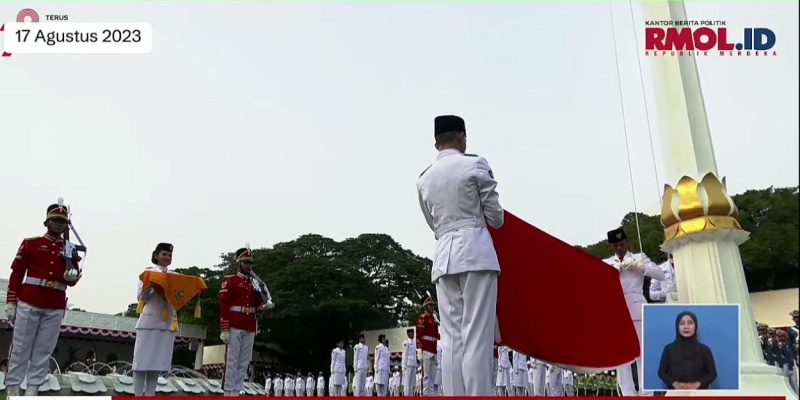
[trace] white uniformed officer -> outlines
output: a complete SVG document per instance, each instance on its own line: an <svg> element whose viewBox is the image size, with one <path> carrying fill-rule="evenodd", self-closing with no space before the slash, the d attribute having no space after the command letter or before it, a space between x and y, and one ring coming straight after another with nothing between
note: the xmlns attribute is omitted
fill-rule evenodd
<svg viewBox="0 0 800 400"><path fill-rule="evenodd" d="M629 251L629 245L627 235L621 227L607 233L608 241L616 255L603 260L608 264L618 269L622 288L639 340L640 347L642 342L642 305L647 302L643 294L643 288L645 276L658 280L665 280L665 273L643 253L635 254ZM617 369L618 380L623 396L637 396L632 369L629 364ZM643 382L643 367L641 355L636 360L638 375L638 382ZM640 390L638 395L647 396L653 396L652 392L645 392Z"/></svg>
<svg viewBox="0 0 800 400"><path fill-rule="evenodd" d="M658 267L664 272L665 280L651 279L649 290L650 299L656 302L672 302L677 301L677 290L675 278L674 261L671 254L668 260Z"/></svg>
<svg viewBox="0 0 800 400"><path fill-rule="evenodd" d="M493 243L487 227L500 228L504 221L504 212L499 203L495 180L486 159L466 153L466 132L464 119L456 116L438 116L434 121L435 147L439 152L435 162L423 172L417 183L420 206L428 226L434 231L437 242L432 271L432 281L436 284L437 296L440 305L441 339L443 346L442 384L444 396L490 396L493 392L492 383L486 376L487 365L491 365L496 324L497 279L500 269Z"/></svg>

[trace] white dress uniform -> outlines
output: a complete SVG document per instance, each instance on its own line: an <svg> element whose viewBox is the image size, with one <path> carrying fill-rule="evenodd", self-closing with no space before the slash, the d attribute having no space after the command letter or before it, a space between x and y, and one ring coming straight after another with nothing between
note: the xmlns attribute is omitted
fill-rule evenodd
<svg viewBox="0 0 800 400"><path fill-rule="evenodd" d="M515 396L526 396L525 392L528 385L527 356L517 351L513 351L512 356L513 379L514 393Z"/></svg>
<svg viewBox="0 0 800 400"><path fill-rule="evenodd" d="M533 386L534 392L533 396L545 396L546 394L547 378L546 380L547 372L547 364L540 360L533 359L534 373Z"/></svg>
<svg viewBox="0 0 800 400"><path fill-rule="evenodd" d="M574 373L569 370L562 370L562 383L566 396L575 396L574 385Z"/></svg>
<svg viewBox="0 0 800 400"><path fill-rule="evenodd" d="M316 380L312 375L308 375L305 386L306 390L306 395L307 397L311 397L315 395L316 384Z"/></svg>
<svg viewBox="0 0 800 400"><path fill-rule="evenodd" d="M560 397L564 396L564 390L562 382L562 378L563 368L553 365L549 365L547 375L547 395L550 396Z"/></svg>
<svg viewBox="0 0 800 400"><path fill-rule="evenodd" d="M346 374L345 356L345 350L337 347L332 350L331 357L331 367L330 365L331 376L330 380L331 390L330 396L335 397L345 396L347 381L345 374Z"/></svg>
<svg viewBox="0 0 800 400"><path fill-rule="evenodd" d="M366 381L368 369L369 353L368 347L365 344L359 343L353 347L354 352L353 365L355 373L354 382L354 396L365 396L364 389L366 386Z"/></svg>
<svg viewBox="0 0 800 400"><path fill-rule="evenodd" d="M374 388L374 379L372 375L368 375L365 380L364 391L364 395L369 397L373 396Z"/></svg>
<svg viewBox="0 0 800 400"><path fill-rule="evenodd" d="M656 301L672 302L677 301L677 297L673 295L677 293L675 277L674 266L671 259L659 265L659 267L665 275L665 280L660 280L652 278L651 279L649 290L650 299Z"/></svg>
<svg viewBox="0 0 800 400"><path fill-rule="evenodd" d="M387 396L389 388L390 360L390 354L388 349L384 344L380 343L375 347L374 364L373 368L375 372L375 379L377 395L383 397Z"/></svg>
<svg viewBox="0 0 800 400"><path fill-rule="evenodd" d="M402 384L403 386L403 396L415 396L417 363L417 355L416 344L413 339L407 339L403 344L402 360L403 380Z"/></svg>
<svg viewBox="0 0 800 400"><path fill-rule="evenodd" d="M391 395L394 396L399 396L400 392L401 379L401 375L399 371L394 371L391 378L390 385Z"/></svg>
<svg viewBox="0 0 800 400"><path fill-rule="evenodd" d="M295 381L291 376L287 376L284 380L284 396L287 397L294 397L295 392L294 389L294 385Z"/></svg>
<svg viewBox="0 0 800 400"><path fill-rule="evenodd" d="M604 260L608 264L613 266L629 259L640 262L645 270L627 269L619 271L620 279L624 294L639 340L640 348L642 341L642 306L647 302L643 294L643 288L645 276L658 280L666 280L664 272L643 253L634 254L629 251L622 259L615 255ZM618 380L623 396L637 396L630 364L620 367L617 371ZM638 375L638 382L643 382L643 367L641 355L636 360ZM653 396L652 392L640 391L639 396Z"/></svg>
<svg viewBox="0 0 800 400"><path fill-rule="evenodd" d="M498 346L498 369L496 375L496 388L498 396L507 396L512 389L511 382L511 376L512 364L509 358L509 348L505 346Z"/></svg>
<svg viewBox="0 0 800 400"><path fill-rule="evenodd" d="M473 155L466 155L455 149L440 150L435 162L419 177L417 188L422 212L437 241L432 271L432 280L436 286L441 321L440 332L443 346L442 383L445 396L490 396L494 391L486 375L487 367L492 364L496 322L497 278L500 268L491 237L486 224L498 229L503 225L504 217L492 172L486 159Z"/></svg>
<svg viewBox="0 0 800 400"><path fill-rule="evenodd" d="M268 396L271 394L272 386L272 382L273 382L271 377L267 376L265 380L264 386L267 397Z"/></svg>
<svg viewBox="0 0 800 400"><path fill-rule="evenodd" d="M158 378L161 372L170 371L177 326L176 310L163 296L159 294L151 287L145 289L141 280L138 280L137 300L145 303L136 325L136 334L132 367L134 374L134 395L154 396L156 391ZM176 273L165 267L154 265L144 270L166 273ZM167 320L163 319L167 310Z"/></svg>
<svg viewBox="0 0 800 400"><path fill-rule="evenodd" d="M282 397L284 393L283 391L284 381L280 376L281 375L276 375L276 376L273 381L274 393L275 397Z"/></svg>
<svg viewBox="0 0 800 400"><path fill-rule="evenodd" d="M320 374L317 379L316 388L318 398L319 397L321 397L325 395L325 380L324 375Z"/></svg>
<svg viewBox="0 0 800 400"><path fill-rule="evenodd" d="M305 395L305 379L300 375L298 375L295 380L295 394L297 397L301 397Z"/></svg>
<svg viewBox="0 0 800 400"><path fill-rule="evenodd" d="M533 361L529 361L529 365L527 373L528 377L528 379L527 392L528 396L534 396L535 391L534 390L534 383L533 385L536 370L533 366Z"/></svg>

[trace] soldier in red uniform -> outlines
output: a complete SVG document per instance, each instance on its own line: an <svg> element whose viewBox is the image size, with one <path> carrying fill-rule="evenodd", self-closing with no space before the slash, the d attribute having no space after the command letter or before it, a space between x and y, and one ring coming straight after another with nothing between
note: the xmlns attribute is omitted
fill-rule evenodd
<svg viewBox="0 0 800 400"><path fill-rule="evenodd" d="M8 372L6 376L7 396L19 396L21 383L27 378L26 396L36 396L39 388L46 380L49 369L49 360L56 346L67 303L66 288L75 285L80 278L80 271L75 275L67 274L67 262L62 253L64 245L63 234L68 228L68 210L63 206L55 204L48 206L44 225L47 229L46 235L24 239L11 266L12 271L9 280L6 302L6 316L14 325L11 353ZM75 251L70 261L77 270L80 258Z"/></svg>
<svg viewBox="0 0 800 400"><path fill-rule="evenodd" d="M423 304L424 312L416 319L416 331L415 333L417 349L422 350L422 392L424 396L431 396L435 395L434 384L436 377L438 361L437 358L437 344L440 337L439 332L439 321L434 311L435 304L429 296Z"/></svg>
<svg viewBox="0 0 800 400"><path fill-rule="evenodd" d="M226 345L226 360L223 381L223 389L226 396L238 396L242 388L252 356L254 340L257 330L257 314L263 311L266 306L255 287L249 275L254 263L251 251L246 248L240 248L236 253L237 274L224 277L219 295L221 339Z"/></svg>

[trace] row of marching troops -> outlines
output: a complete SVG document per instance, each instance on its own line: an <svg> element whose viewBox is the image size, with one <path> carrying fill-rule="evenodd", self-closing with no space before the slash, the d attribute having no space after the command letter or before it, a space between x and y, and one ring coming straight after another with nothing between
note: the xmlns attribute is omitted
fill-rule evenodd
<svg viewBox="0 0 800 400"><path fill-rule="evenodd" d="M757 328L764 360L769 365L775 366L781 371L784 376L793 377L800 363L800 311L795 310L790 313L795 325L786 330L772 328L763 323L757 323Z"/></svg>

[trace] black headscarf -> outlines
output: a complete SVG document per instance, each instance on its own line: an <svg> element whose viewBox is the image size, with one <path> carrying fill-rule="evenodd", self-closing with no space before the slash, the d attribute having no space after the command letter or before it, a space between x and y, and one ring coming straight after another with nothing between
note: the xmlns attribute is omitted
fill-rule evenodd
<svg viewBox="0 0 800 400"><path fill-rule="evenodd" d="M699 330L699 326L697 316L693 313L689 311L684 311L679 313L676 319L675 325L676 333L676 338L674 342L675 347L679 348L680 350L678 354L692 355L700 346L699 342L697 338ZM680 333L680 322L684 316L689 316L693 321L695 325L695 329L694 334L690 337L683 337Z"/></svg>

